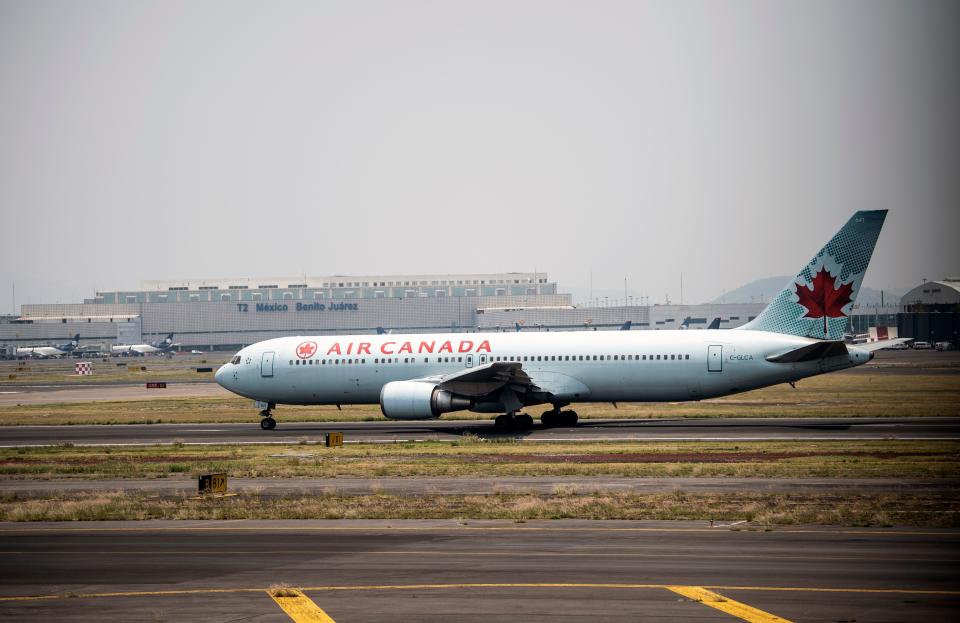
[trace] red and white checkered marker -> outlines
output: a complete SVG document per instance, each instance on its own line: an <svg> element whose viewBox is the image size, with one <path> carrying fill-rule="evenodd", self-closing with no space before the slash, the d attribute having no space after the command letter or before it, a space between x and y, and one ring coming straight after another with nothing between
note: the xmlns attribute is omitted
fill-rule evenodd
<svg viewBox="0 0 960 623"><path fill-rule="evenodd" d="M75 371L77 375L93 375L92 362L87 362L79 362L75 363Z"/></svg>

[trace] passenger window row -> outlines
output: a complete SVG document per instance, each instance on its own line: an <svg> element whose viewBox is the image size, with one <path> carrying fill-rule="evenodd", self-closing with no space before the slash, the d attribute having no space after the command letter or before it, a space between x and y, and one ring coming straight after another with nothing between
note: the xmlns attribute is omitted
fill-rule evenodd
<svg viewBox="0 0 960 623"><path fill-rule="evenodd" d="M514 357L500 356L490 356L492 362L508 361L527 362L556 361L629 361L690 360L690 354L670 354L656 355L639 354L635 355L550 355Z"/></svg>
<svg viewBox="0 0 960 623"><path fill-rule="evenodd" d="M690 360L690 354L642 354L635 355L560 355L516 356L489 356L489 362L533 362L556 361L662 361L673 360ZM289 360L289 365L342 365L365 364L367 358L346 358L344 359L323 359ZM393 358L377 358L373 359L373 364L394 364L401 363L399 357ZM463 363L463 356L457 357L437 357L437 363ZM416 357L404 357L402 363L416 363ZM422 363L429 363L429 358L424 357Z"/></svg>

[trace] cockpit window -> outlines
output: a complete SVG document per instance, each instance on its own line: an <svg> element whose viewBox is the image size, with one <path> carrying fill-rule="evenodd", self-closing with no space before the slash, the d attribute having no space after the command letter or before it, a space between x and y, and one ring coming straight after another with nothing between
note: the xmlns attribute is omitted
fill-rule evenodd
<svg viewBox="0 0 960 623"><path fill-rule="evenodd" d="M238 354L232 358L230 362L231 364L235 365L239 364L241 360L241 356Z"/></svg>

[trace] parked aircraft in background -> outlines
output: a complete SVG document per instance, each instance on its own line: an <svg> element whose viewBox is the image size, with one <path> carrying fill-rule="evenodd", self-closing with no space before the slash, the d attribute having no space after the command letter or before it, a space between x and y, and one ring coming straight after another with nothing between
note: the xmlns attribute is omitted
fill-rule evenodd
<svg viewBox="0 0 960 623"><path fill-rule="evenodd" d="M712 330L719 329L721 320L718 316L707 326L703 328L707 330ZM692 323L692 317L687 316L680 325L678 329L685 330L689 330Z"/></svg>
<svg viewBox="0 0 960 623"><path fill-rule="evenodd" d="M17 357L52 358L58 358L66 355L76 349L79 343L80 336L78 332L69 342L64 344L17 348L16 353Z"/></svg>
<svg viewBox="0 0 960 623"><path fill-rule="evenodd" d="M136 356L151 354L165 353L175 349L180 345L173 342L173 333L169 333L165 339L153 342L149 344L123 345L115 345L110 348L113 355Z"/></svg>
<svg viewBox="0 0 960 623"><path fill-rule="evenodd" d="M533 418L519 410L542 403L551 406L540 418L544 426L574 425L578 414L563 407L579 402L686 401L728 395L864 364L884 342L853 346L841 341L887 211L857 212L755 319L738 329L725 331L662 330L658 331L455 333L424 335L377 335L286 337L264 341L242 349L215 373L221 386L259 402L264 430L276 427L271 412L279 404L380 404L385 417L396 419L430 419L458 410L497 414L496 429L530 429Z"/></svg>
<svg viewBox="0 0 960 623"><path fill-rule="evenodd" d="M110 356L109 352L104 351L102 344L89 344L75 348L70 354L73 358L93 358L108 357Z"/></svg>

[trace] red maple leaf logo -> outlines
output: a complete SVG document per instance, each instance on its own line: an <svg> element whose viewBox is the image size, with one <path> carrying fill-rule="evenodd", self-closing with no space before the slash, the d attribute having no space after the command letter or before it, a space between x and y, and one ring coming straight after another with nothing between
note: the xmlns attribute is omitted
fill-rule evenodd
<svg viewBox="0 0 960 623"><path fill-rule="evenodd" d="M841 309L852 301L852 282L835 287L836 277L823 266L815 275L811 282L812 290L801 284L795 284L798 303L808 310L803 317L816 318L824 318L824 335L827 336L827 318L847 317Z"/></svg>
<svg viewBox="0 0 960 623"><path fill-rule="evenodd" d="M309 358L316 352L317 348L317 343L310 341L304 342L298 345L296 352L298 358Z"/></svg>

